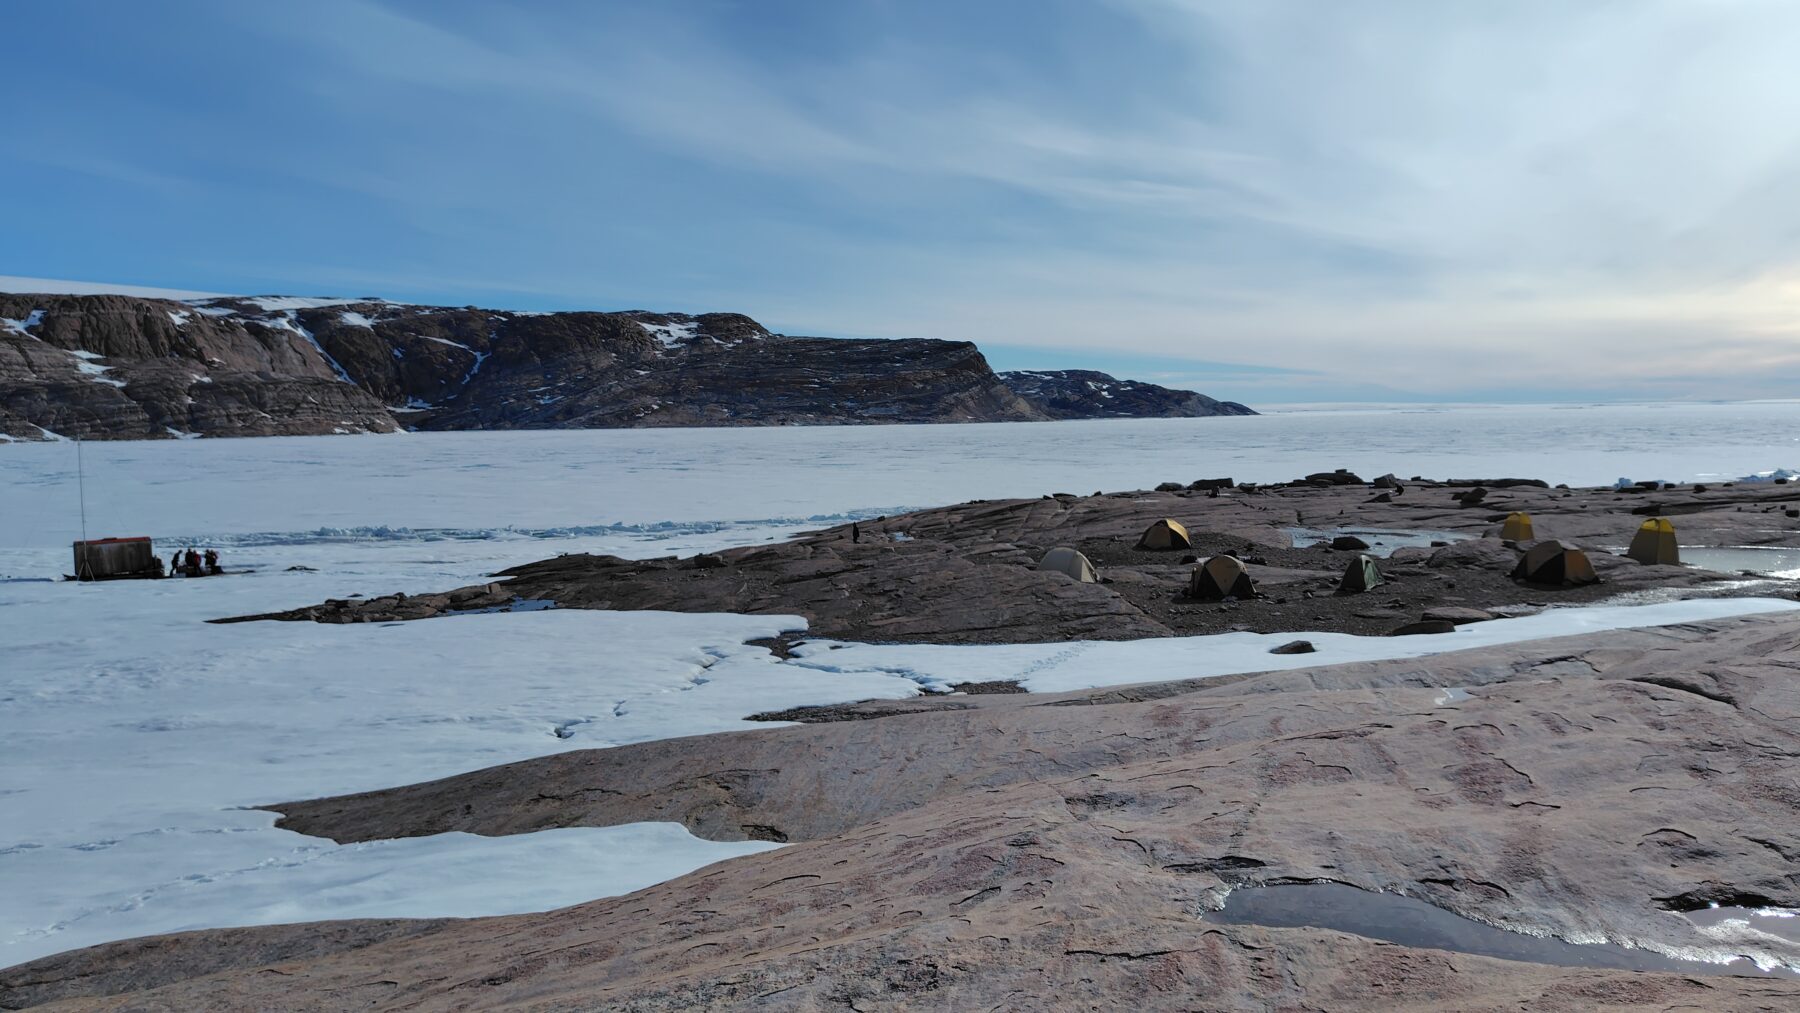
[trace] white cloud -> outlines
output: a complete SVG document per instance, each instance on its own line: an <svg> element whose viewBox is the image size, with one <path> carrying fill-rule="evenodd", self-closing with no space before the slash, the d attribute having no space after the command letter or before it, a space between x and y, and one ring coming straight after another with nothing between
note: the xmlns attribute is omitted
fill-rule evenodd
<svg viewBox="0 0 1800 1013"><path fill-rule="evenodd" d="M174 300L217 297L222 294L133 285L0 275L0 292L42 294L85 295L111 294Z"/></svg>
<svg viewBox="0 0 1800 1013"><path fill-rule="evenodd" d="M794 332L913 334L1293 366L1438 392L1571 373L1680 378L1684 391L1719 396L1800 368L1791 353L1800 267L1800 59L1800 6L1783 0L1532 0L1482 5L1403 0L1133 0L1035 7L1031 21L980 29L986 6L947 17L929 4L827 9L754 39L741 7L708 4L483 8L347 0L304 10L234 5L219 10L306 68L310 99L365 129L355 144L281 161L276 171L380 202L422 252L374 261L351 242L290 258L296 278L362 278L479 279L484 292L540 293L558 303L661 300L746 311ZM463 300L414 289L399 296Z"/></svg>

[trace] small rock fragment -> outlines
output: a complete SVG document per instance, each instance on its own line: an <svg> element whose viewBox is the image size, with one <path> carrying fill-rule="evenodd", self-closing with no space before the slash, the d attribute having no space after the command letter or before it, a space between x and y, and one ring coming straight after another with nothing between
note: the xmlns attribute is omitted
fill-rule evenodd
<svg viewBox="0 0 1800 1013"><path fill-rule="evenodd" d="M1490 612L1475 608L1451 606L1444 606L1426 610L1421 618L1426 621L1443 621L1456 625L1493 620L1499 617Z"/></svg>
<svg viewBox="0 0 1800 1013"><path fill-rule="evenodd" d="M1455 631L1457 625L1447 620L1424 620L1407 624L1390 631L1387 636L1401 636L1451 633Z"/></svg>

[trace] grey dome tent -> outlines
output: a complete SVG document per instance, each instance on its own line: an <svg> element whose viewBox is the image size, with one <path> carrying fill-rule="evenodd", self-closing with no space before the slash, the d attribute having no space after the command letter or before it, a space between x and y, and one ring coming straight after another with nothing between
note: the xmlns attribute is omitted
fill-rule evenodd
<svg viewBox="0 0 1800 1013"><path fill-rule="evenodd" d="M1254 586L1243 562L1234 556L1221 554L1210 558L1195 568L1190 579L1188 592L1190 597L1205 600L1220 600L1227 597L1249 599L1255 596Z"/></svg>
<svg viewBox="0 0 1800 1013"><path fill-rule="evenodd" d="M1070 547L1055 547L1048 551L1037 566L1041 570L1060 572L1080 582L1087 583L1097 582L1096 570L1085 555Z"/></svg>
<svg viewBox="0 0 1800 1013"><path fill-rule="evenodd" d="M1336 592L1341 595L1360 593L1371 589L1386 582L1373 558L1365 554L1359 554L1348 565Z"/></svg>
<svg viewBox="0 0 1800 1013"><path fill-rule="evenodd" d="M1524 554L1511 574L1513 578L1534 584L1568 586L1577 586L1597 583L1599 579L1585 553L1579 549L1565 546L1557 540L1547 540L1537 544Z"/></svg>

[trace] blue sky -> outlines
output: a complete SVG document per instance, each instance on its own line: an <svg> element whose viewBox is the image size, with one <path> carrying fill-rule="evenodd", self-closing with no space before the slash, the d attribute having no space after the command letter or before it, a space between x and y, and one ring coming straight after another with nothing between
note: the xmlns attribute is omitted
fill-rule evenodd
<svg viewBox="0 0 1800 1013"><path fill-rule="evenodd" d="M1094 366L1246 401L1793 396L1800 370L1800 6L1781 0L1603 0L1499 3L1132 0L541 2L18 2L7 5L7 57L0 61L0 273L216 291L355 295L524 309L740 310L785 333L976 339L1000 368Z"/></svg>

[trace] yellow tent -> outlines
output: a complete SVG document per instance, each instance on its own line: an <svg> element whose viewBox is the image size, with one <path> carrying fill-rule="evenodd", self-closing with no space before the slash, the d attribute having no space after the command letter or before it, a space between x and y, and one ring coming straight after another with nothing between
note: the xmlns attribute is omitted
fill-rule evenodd
<svg viewBox="0 0 1800 1013"><path fill-rule="evenodd" d="M1525 553L1512 573L1513 577L1533 584L1550 585L1583 585L1597 583L1598 578L1589 559L1582 550L1565 546L1554 540L1540 542Z"/></svg>
<svg viewBox="0 0 1800 1013"><path fill-rule="evenodd" d="M1172 549L1185 549L1191 547L1191 538L1187 529L1177 521L1165 518L1157 521L1144 532L1137 546L1141 549L1165 550Z"/></svg>
<svg viewBox="0 0 1800 1013"><path fill-rule="evenodd" d="M1056 547L1047 552L1038 565L1039 570L1055 571L1063 573L1079 582L1090 583L1097 582L1097 575L1094 567L1084 554L1072 548L1066 547Z"/></svg>
<svg viewBox="0 0 1800 1013"><path fill-rule="evenodd" d="M1503 540L1518 541L1529 541L1535 538L1532 519L1526 512L1513 512L1508 515L1502 527L1500 536Z"/></svg>
<svg viewBox="0 0 1800 1013"><path fill-rule="evenodd" d="M1627 556L1646 565L1664 564L1678 565L1680 561L1673 525L1668 519L1659 517L1644 521L1634 537L1627 552Z"/></svg>
<svg viewBox="0 0 1800 1013"><path fill-rule="evenodd" d="M1206 600L1218 600L1228 597L1249 599L1255 596L1254 586L1245 566L1238 558L1226 554L1221 554L1210 558L1196 568L1191 575L1188 593L1190 597Z"/></svg>

